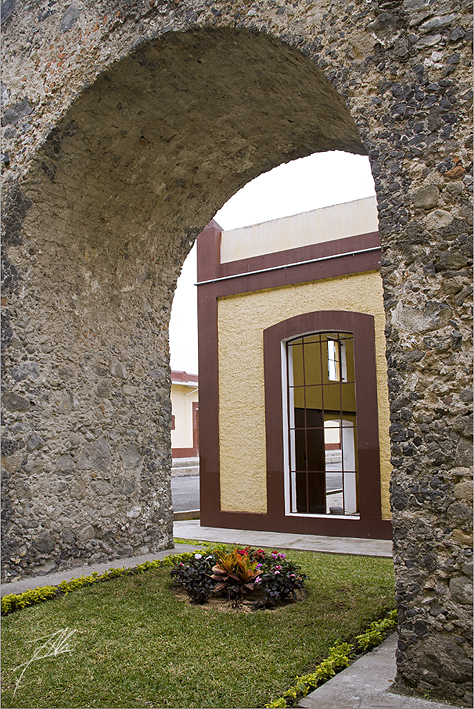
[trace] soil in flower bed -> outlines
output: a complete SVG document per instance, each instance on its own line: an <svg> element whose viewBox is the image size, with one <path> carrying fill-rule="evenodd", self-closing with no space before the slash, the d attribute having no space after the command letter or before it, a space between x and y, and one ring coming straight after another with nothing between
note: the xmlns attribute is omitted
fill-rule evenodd
<svg viewBox="0 0 474 709"><path fill-rule="evenodd" d="M202 608L206 610L215 610L223 612L227 612L254 613L254 612L275 613L289 605L293 605L297 602L304 601L308 595L307 589L300 589L296 590L296 600L290 599L275 607L259 609L256 611L253 607L254 602L262 599L264 594L260 591L249 594L248 598L244 600L239 604L235 604L231 598L230 602L227 597L219 596L210 596L205 604L199 604L193 603L186 592L180 588L172 587L172 592L175 598L189 606L197 608Z"/></svg>

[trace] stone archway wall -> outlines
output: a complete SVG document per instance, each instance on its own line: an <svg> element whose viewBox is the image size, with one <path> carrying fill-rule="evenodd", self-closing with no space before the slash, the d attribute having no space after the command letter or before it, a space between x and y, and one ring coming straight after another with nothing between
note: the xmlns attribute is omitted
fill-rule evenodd
<svg viewBox="0 0 474 709"><path fill-rule="evenodd" d="M4 63L4 327L2 334L4 361L4 569L8 578L92 560L163 548L171 544L169 365L167 327L176 278L193 239L228 197L253 177L281 162L320 150L342 149L369 154L377 188L383 261L392 421L394 549L400 617L399 676L406 684L469 702L470 669L469 592L472 587L472 562L469 345L471 147L470 142L470 4L450 1L435 8L423 0L372 2L133 2L22 3L8 0L3 5Z"/></svg>

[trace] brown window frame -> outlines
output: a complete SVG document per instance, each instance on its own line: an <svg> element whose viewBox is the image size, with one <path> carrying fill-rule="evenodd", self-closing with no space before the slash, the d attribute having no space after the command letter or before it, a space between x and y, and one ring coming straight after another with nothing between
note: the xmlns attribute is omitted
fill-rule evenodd
<svg viewBox="0 0 474 709"><path fill-rule="evenodd" d="M285 435L283 387L284 381L283 368L286 364L286 342L300 335L322 332L340 331L354 333L354 360L356 387L356 408L358 415L357 451L359 466L359 519L331 519L329 515L309 517L322 528L320 533L328 533L331 526L336 525L347 534L354 533L355 525L361 525L368 528L381 522L380 460L378 422L374 316L363 313L340 311L315 311L290 318L264 330L263 336L264 344L265 399L268 509L289 519L298 519L306 514L287 511L285 504L285 463L284 440Z"/></svg>

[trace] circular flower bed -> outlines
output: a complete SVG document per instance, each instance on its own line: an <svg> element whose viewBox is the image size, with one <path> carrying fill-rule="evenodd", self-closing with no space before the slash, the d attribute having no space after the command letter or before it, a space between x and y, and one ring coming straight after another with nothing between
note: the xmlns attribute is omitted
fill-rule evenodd
<svg viewBox="0 0 474 709"><path fill-rule="evenodd" d="M176 564L171 572L171 576L187 593L192 603L205 604L209 598L217 596L226 597L233 607L239 607L247 597L253 610L273 608L285 602L297 600L297 591L303 589L307 575L301 572L299 566L287 559L284 553L272 552L247 547L243 549L235 548L231 553L216 549L207 553L196 553L192 562Z"/></svg>

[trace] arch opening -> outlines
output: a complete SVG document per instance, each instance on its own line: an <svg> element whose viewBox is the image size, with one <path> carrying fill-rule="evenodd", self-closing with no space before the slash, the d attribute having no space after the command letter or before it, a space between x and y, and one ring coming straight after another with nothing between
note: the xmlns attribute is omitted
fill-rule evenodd
<svg viewBox="0 0 474 709"><path fill-rule="evenodd" d="M28 573L51 555L61 567L79 559L102 560L170 546L172 538L172 512L169 477L171 424L168 325L176 279L194 238L222 204L253 177L281 163L319 151L338 150L365 154L358 131L342 99L310 60L282 42L252 32L219 29L172 33L142 45L103 74L76 101L47 139L21 187L28 208L23 225L25 247L15 253L19 270L28 273L28 286L22 290L23 335L39 343L36 358L39 376L14 383L15 395L29 400L22 412L10 410L12 426L21 421L32 433L40 428L47 445L36 447L28 457L31 496L27 516L40 528L28 550L20 573ZM22 545L22 533L11 535L11 550ZM12 349L9 363L14 371L17 352ZM51 509L50 521L44 519L44 508Z"/></svg>

